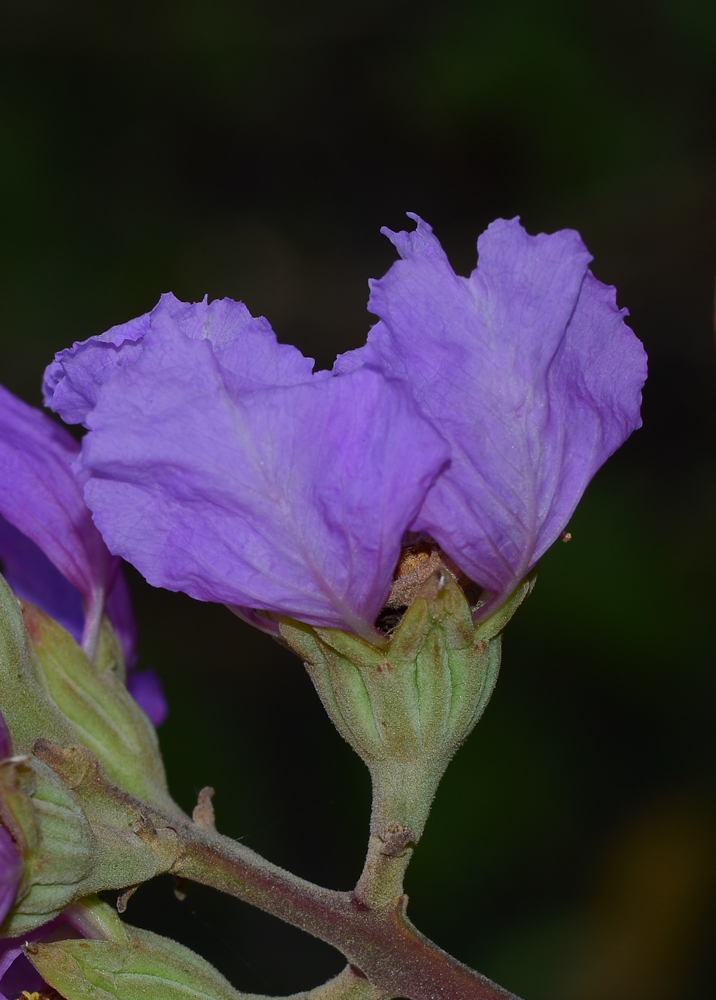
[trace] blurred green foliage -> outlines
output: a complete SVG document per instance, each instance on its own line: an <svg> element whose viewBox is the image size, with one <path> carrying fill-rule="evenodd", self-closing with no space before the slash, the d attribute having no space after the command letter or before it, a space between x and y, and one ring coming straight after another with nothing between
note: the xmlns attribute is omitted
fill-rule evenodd
<svg viewBox="0 0 716 1000"><path fill-rule="evenodd" d="M451 766L409 877L412 916L439 943L530 1000L711 1000L714 977L715 728L716 386L712 324L716 239L716 7L705 0L605 0L586 6L559 0L343 0L6 0L0 7L0 323L6 384L31 402L39 403L39 378L53 351L147 310L166 289L186 299L231 295L270 319L281 340L294 342L324 365L366 336L366 278L384 273L394 253L377 229L401 226L405 209L417 211L433 224L459 271L472 269L475 237L494 216L520 214L530 232L578 227L595 255L595 274L616 287L652 360L642 429L599 475L571 524L574 540L545 557L535 593L507 631L503 676L485 718ZM162 733L173 790L187 808L203 783L216 785L219 826L279 862L331 886L348 887L360 871L370 790L361 764L330 727L298 661L225 611L152 589L131 573L142 632L141 660L162 672L173 711ZM200 950L242 989L284 993L313 985L342 964L336 952L242 905L195 888L183 904L161 880L132 899L130 918Z"/></svg>

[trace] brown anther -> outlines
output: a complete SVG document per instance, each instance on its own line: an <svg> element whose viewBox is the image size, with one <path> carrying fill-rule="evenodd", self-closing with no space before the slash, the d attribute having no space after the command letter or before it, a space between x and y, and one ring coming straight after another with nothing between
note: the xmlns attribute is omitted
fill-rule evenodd
<svg viewBox="0 0 716 1000"><path fill-rule="evenodd" d="M404 548L397 566L392 587L386 603L387 607L397 608L410 606L424 582L436 571L440 569L441 561L439 552L435 546L431 546L426 543L421 543Z"/></svg>
<svg viewBox="0 0 716 1000"><path fill-rule="evenodd" d="M567 531L563 531L560 535L560 539L563 543L567 543L571 541L573 536L571 532Z"/></svg>

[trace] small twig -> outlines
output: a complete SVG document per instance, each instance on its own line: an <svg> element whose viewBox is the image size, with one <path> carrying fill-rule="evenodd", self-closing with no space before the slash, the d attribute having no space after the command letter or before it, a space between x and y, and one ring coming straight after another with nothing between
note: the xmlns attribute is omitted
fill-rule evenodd
<svg viewBox="0 0 716 1000"><path fill-rule="evenodd" d="M212 799L215 794L214 788L207 786L200 790L198 797L198 801L193 811L192 817L195 824L205 829L211 830L215 830L215 811L212 803Z"/></svg>
<svg viewBox="0 0 716 1000"><path fill-rule="evenodd" d="M378 909L395 908L403 895L403 881L406 870L413 853L413 845L418 837L406 826L394 821L378 834L371 834L366 859L362 873L354 891L355 898L365 905Z"/></svg>
<svg viewBox="0 0 716 1000"><path fill-rule="evenodd" d="M248 902L338 948L383 997L401 997L418 1000L517 1000L513 995L448 955L417 931L404 914L404 897L392 908L378 909L364 903L351 892L340 892L319 887L275 866L244 846L221 835L203 830L194 824L178 827L174 825L181 845L178 859L172 871L182 877L208 885Z"/></svg>
<svg viewBox="0 0 716 1000"><path fill-rule="evenodd" d="M116 906L117 911L119 914L123 914L127 911L128 902L138 889L140 885L134 885L124 890L117 899Z"/></svg>
<svg viewBox="0 0 716 1000"><path fill-rule="evenodd" d="M81 799L85 794L96 809L99 803L109 817L117 816L156 857L159 870L180 878L202 883L239 898L336 947L346 958L352 968L343 974L349 993L327 992L329 986L301 995L302 1000L330 1000L346 997L350 1000L389 1000L400 997L409 1000L517 1000L511 994L442 951L415 929L405 914L406 899L401 893L402 874L411 852L413 834L406 824L375 823L367 867L371 872L362 880L365 893L335 891L317 886L274 865L242 844L218 834L212 826L197 824L181 813L164 811L134 797L111 783L98 767L92 769L88 780L86 766L79 778L75 775L70 786ZM63 751L47 741L36 741L35 752L61 776L72 778L72 764L76 767L77 747ZM132 885L119 897L118 908L121 913L136 886ZM93 892L116 887L115 881L94 885ZM83 763L89 752L82 750ZM207 815L203 805L199 817Z"/></svg>

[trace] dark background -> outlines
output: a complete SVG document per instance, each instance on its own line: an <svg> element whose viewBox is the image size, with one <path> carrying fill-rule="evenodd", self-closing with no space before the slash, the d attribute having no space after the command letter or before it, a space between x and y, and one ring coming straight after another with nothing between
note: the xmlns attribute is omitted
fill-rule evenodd
<svg viewBox="0 0 716 1000"><path fill-rule="evenodd" d="M529 232L577 227L594 254L596 275L614 285L651 357L642 429L597 477L570 525L575 539L547 554L535 593L507 630L502 678L485 718L450 768L408 878L411 917L444 947L530 1000L712 1000L715 976L715 739L716 375L712 327L716 239L716 11L713 0L600 0L592 4L506 0L236 0L1 0L0 9L0 326L5 384L37 404L41 373L54 351L150 309L164 290L186 299L230 295L270 319L281 340L294 342L323 366L366 336L366 278L383 274L395 255L378 227L401 228L408 209L430 220L460 273L474 267L476 236L493 217L520 214ZM216 785L219 827L303 876L348 889L360 872L370 792L361 763L332 729L299 663L223 609L151 589L131 573L141 631L141 661L162 673L173 711L161 734L173 791L187 809L204 783ZM343 965L338 953L240 903L195 887L182 905L163 879L134 896L127 918L176 936L216 963L240 989L285 993L313 986Z"/></svg>

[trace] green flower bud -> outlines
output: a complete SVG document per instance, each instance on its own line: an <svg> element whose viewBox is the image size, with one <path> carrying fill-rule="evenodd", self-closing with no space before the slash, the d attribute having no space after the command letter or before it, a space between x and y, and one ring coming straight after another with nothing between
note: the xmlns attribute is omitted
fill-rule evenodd
<svg viewBox="0 0 716 1000"><path fill-rule="evenodd" d="M15 753L30 753L37 738L44 737L62 745L67 745L78 742L77 735L68 721L42 690L35 674L36 657L25 628L18 600L0 575L0 707L10 732Z"/></svg>
<svg viewBox="0 0 716 1000"><path fill-rule="evenodd" d="M38 740L34 749L36 757L51 768L54 773L76 797L89 821L96 840L95 866L84 886L83 895L111 888L133 887L171 869L178 855L178 837L173 827L162 825L155 827L145 814L146 807L110 781L97 758L83 746L59 747L48 741Z"/></svg>
<svg viewBox="0 0 716 1000"><path fill-rule="evenodd" d="M101 632L96 667L64 629L32 605L23 605L31 637L26 630L18 601L0 576L0 707L6 719L16 755L0 764L0 820L10 832L24 860L24 872L14 904L2 927L3 936L18 936L46 922L79 899L97 891L129 888L170 869L177 855L177 837L169 826L156 829L143 815L140 797L170 813L179 812L168 793L154 728L124 687L121 648L108 622Z"/></svg>
<svg viewBox="0 0 716 1000"><path fill-rule="evenodd" d="M3 926L3 936L18 936L50 920L84 893L81 889L92 869L95 858L96 842L88 820L77 798L46 764L32 757L10 758L0 765L0 818L13 837L24 860L24 871L13 907Z"/></svg>
<svg viewBox="0 0 716 1000"><path fill-rule="evenodd" d="M26 955L45 980L67 1000L185 1000L188 996L201 1000L242 1000L246 995L240 993L210 964L187 948L171 940L143 930L127 927L128 939L126 944L113 941L87 940L65 940L48 944L31 944L26 947Z"/></svg>
<svg viewBox="0 0 716 1000"><path fill-rule="evenodd" d="M142 804L108 781L99 761L85 747L59 747L47 741L37 740L35 754L10 759L0 764L0 821L9 830L24 860L24 870L15 901L2 927L2 937L19 936L52 919L69 906L93 893L136 886L171 869L178 855L178 839L172 827L156 827L143 815Z"/></svg>
<svg viewBox="0 0 716 1000"><path fill-rule="evenodd" d="M33 664L35 677L46 697L57 707L76 733L72 743L81 742L102 762L111 780L132 794L163 809L177 809L168 793L164 768L154 727L126 689L124 681L125 669L120 645L108 621L103 624L96 666L92 664L81 647L65 629L38 608L26 602L20 603L34 654ZM41 737L53 738L51 733L39 733ZM54 741L66 745L67 740Z"/></svg>
<svg viewBox="0 0 716 1000"><path fill-rule="evenodd" d="M503 606L488 620L475 627L469 602L452 574L442 567L426 580L392 635L382 644L372 644L357 636L284 619L280 632L289 646L303 658L325 708L339 731L368 765L374 781L373 833L384 835L389 823L403 845L421 835L437 785L454 753L478 721L494 689L500 662L500 631L532 587L532 579L526 580Z"/></svg>

